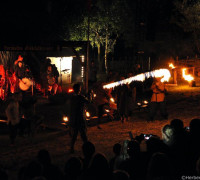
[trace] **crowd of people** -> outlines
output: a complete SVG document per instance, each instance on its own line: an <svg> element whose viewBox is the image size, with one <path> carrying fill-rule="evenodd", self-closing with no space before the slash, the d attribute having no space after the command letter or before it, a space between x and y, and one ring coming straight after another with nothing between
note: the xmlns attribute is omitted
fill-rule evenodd
<svg viewBox="0 0 200 180"><path fill-rule="evenodd" d="M165 125L162 129L162 139L155 135L147 136L143 134L113 145L113 152L112 157L109 158L105 156L104 152L97 152L94 144L89 141L85 141L82 146L82 153L81 157L75 156L70 156L65 163L64 167L59 167L52 163L50 153L45 149L40 150L35 158L29 162L26 166L21 167L18 173L18 179L21 180L74 180L100 180L104 179L123 180L173 180L194 177L198 178L200 175L200 145L199 141L200 135L200 119L192 119L188 128L184 127L183 121L179 119L173 119L170 123ZM0 169L0 176L2 180L8 180L8 174L2 169Z"/></svg>

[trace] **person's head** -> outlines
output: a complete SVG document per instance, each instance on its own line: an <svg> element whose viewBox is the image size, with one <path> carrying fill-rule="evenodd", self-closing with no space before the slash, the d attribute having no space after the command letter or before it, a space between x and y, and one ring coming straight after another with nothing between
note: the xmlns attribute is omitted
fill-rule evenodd
<svg viewBox="0 0 200 180"><path fill-rule="evenodd" d="M37 155L37 158L40 163L44 165L52 164L51 163L51 158L49 152L45 149L43 149L39 151Z"/></svg>
<svg viewBox="0 0 200 180"><path fill-rule="evenodd" d="M116 180L129 180L130 176L129 175L126 171L122 170L115 170L113 173L113 179Z"/></svg>
<svg viewBox="0 0 200 180"><path fill-rule="evenodd" d="M174 137L174 130L172 126L167 124L168 125L165 125L162 129L162 134L163 142L167 144L167 145L171 145L173 143Z"/></svg>
<svg viewBox="0 0 200 180"><path fill-rule="evenodd" d="M69 177L75 177L79 176L82 170L82 164L81 160L77 157L72 157L70 158L69 158L65 164L65 166L64 171L66 176Z"/></svg>
<svg viewBox="0 0 200 180"><path fill-rule="evenodd" d="M117 143L115 145L114 143L113 149L113 153L114 151L115 155L120 155L121 151L121 146L122 148L121 144Z"/></svg>
<svg viewBox="0 0 200 180"><path fill-rule="evenodd" d="M135 140L131 141L129 141L128 144L127 148L127 152L130 157L138 157L140 153L140 147L139 143Z"/></svg>
<svg viewBox="0 0 200 180"><path fill-rule="evenodd" d="M82 147L82 151L85 158L91 158L95 152L95 148L94 144L89 141L88 141L84 143Z"/></svg>
<svg viewBox="0 0 200 180"><path fill-rule="evenodd" d="M200 137L200 119L196 118L191 120L189 125L190 127L190 133L193 137L198 138Z"/></svg>
<svg viewBox="0 0 200 180"><path fill-rule="evenodd" d="M52 70L52 66L50 64L47 68L47 71L51 72Z"/></svg>
<svg viewBox="0 0 200 180"><path fill-rule="evenodd" d="M74 84L73 87L73 89L76 94L79 94L81 91L81 85L77 83L78 84Z"/></svg>
<svg viewBox="0 0 200 180"><path fill-rule="evenodd" d="M174 128L175 132L175 133L179 133L183 132L184 128L184 125L182 120L178 119L173 119L170 123L170 125Z"/></svg>
<svg viewBox="0 0 200 180"><path fill-rule="evenodd" d="M107 159L105 155L101 153L96 153L91 160L89 168L95 173L95 172L99 172L103 170L104 172L109 169L109 164Z"/></svg>

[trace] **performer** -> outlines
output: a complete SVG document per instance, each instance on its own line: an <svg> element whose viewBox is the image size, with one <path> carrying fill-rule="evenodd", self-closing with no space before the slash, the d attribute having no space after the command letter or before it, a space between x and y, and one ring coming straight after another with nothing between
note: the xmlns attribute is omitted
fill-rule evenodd
<svg viewBox="0 0 200 180"><path fill-rule="evenodd" d="M87 132L86 120L84 114L84 110L85 104L89 103L89 102L85 97L81 95L81 88L80 84L74 84L73 88L74 92L73 96L70 99L69 121L70 131L72 136L71 138L70 149L70 153L73 153L74 151L74 146L77 139L78 132L80 132L80 133L82 140L84 143L88 141L87 135L86 131Z"/></svg>
<svg viewBox="0 0 200 180"><path fill-rule="evenodd" d="M16 89L18 92L20 88L21 90L25 91L29 89L29 88L32 84L32 80L29 79L33 76L31 76L30 69L26 66L28 65L25 65L23 61L23 58L20 54L17 60L16 60L14 64L15 64L15 68L16 84Z"/></svg>
<svg viewBox="0 0 200 180"><path fill-rule="evenodd" d="M44 78L45 78L45 88L48 92L48 94L53 94L54 96L57 92L58 86L58 78L59 74L56 67L52 65L48 65L47 68L46 74Z"/></svg>
<svg viewBox="0 0 200 180"><path fill-rule="evenodd" d="M161 113L161 114L164 119L168 119L168 114L166 110L165 98L165 94L166 88L164 83L162 82L161 81L162 77L159 77L155 78L153 83L152 84L151 88L153 92L151 99L150 112L150 116L149 121L153 121L154 119L154 117L159 106Z"/></svg>

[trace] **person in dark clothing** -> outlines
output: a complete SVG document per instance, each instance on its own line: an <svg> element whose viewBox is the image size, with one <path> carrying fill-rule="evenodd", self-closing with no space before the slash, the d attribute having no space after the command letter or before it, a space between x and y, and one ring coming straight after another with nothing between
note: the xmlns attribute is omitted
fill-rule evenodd
<svg viewBox="0 0 200 180"><path fill-rule="evenodd" d="M65 176L65 178L63 179L68 180L78 180L81 175L82 169L82 164L81 160L77 157L73 157L69 158L65 164L64 170Z"/></svg>
<svg viewBox="0 0 200 180"><path fill-rule="evenodd" d="M135 140L131 141L129 141L128 144L127 148L127 152L129 156L129 158L128 158L122 162L121 163L119 167L119 169L126 171L130 176L131 179L142 179L140 178L141 176L141 156L140 147L139 143Z"/></svg>
<svg viewBox="0 0 200 180"><path fill-rule="evenodd" d="M123 123L123 122L128 120L128 109L129 109L128 107L129 103L128 105L129 95L129 89L127 85L125 84L123 85L118 87L117 90L117 109L120 116L120 119L122 123ZM120 79L122 80L125 78L123 77Z"/></svg>
<svg viewBox="0 0 200 180"><path fill-rule="evenodd" d="M55 165L51 162L51 157L49 153L50 152L45 149L42 149L38 151L37 156L38 157L36 157L39 163L41 164L42 168L42 176L43 176L48 180L52 180L56 179L58 180L62 180L64 176L63 175L62 171Z"/></svg>
<svg viewBox="0 0 200 180"><path fill-rule="evenodd" d="M112 171L117 169L117 167L118 169L117 164L118 166L117 161L121 154L121 150L122 148L121 144L117 143L113 146L113 151L115 155L113 156L115 157L111 158L109 162L110 168Z"/></svg>
<svg viewBox="0 0 200 180"><path fill-rule="evenodd" d="M87 141L87 142L83 144L82 148L82 152L84 157L82 158L81 159L83 163L83 171L87 170L88 167L93 155L94 155L95 151L95 147L94 144L89 141Z"/></svg>
<svg viewBox="0 0 200 180"><path fill-rule="evenodd" d="M85 97L80 94L81 90L81 88L80 84L74 84L73 88L74 92L74 93L70 100L70 106L69 125L71 132L72 137L71 140L71 147L70 152L73 153L74 151L74 145L77 138L78 132L80 132L81 137L84 143L87 142L88 139L86 133L86 120L84 116L85 104L90 102L85 98Z"/></svg>

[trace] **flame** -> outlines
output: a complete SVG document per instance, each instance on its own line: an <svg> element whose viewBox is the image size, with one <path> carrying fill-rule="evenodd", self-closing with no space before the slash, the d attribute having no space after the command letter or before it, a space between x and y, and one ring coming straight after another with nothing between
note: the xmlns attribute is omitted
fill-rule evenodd
<svg viewBox="0 0 200 180"><path fill-rule="evenodd" d="M110 98L110 101L114 103L114 101L115 103L114 98Z"/></svg>
<svg viewBox="0 0 200 180"><path fill-rule="evenodd" d="M186 75L185 70L186 72L186 68L183 68L182 70L182 74L184 79L190 82L190 81L194 80L194 77L189 74L190 75Z"/></svg>
<svg viewBox="0 0 200 180"><path fill-rule="evenodd" d="M73 88L69 88L68 91L68 93L70 93L74 92Z"/></svg>
<svg viewBox="0 0 200 180"><path fill-rule="evenodd" d="M168 81L171 76L170 71L167 69L160 69L156 70L144 73L139 74L135 76L130 77L126 79L124 79L120 81L114 82L103 86L104 89L108 89L125 84L129 84L133 81L142 81L142 82L146 79L150 78L151 77L164 77L161 80L161 82Z"/></svg>
<svg viewBox="0 0 200 180"><path fill-rule="evenodd" d="M86 117L90 117L90 113L88 112L86 112Z"/></svg>
<svg viewBox="0 0 200 180"><path fill-rule="evenodd" d="M63 120L64 122L68 122L69 120L67 116L63 116Z"/></svg>
<svg viewBox="0 0 200 180"><path fill-rule="evenodd" d="M169 67L171 67L173 69L176 67L171 63L170 62Z"/></svg>

